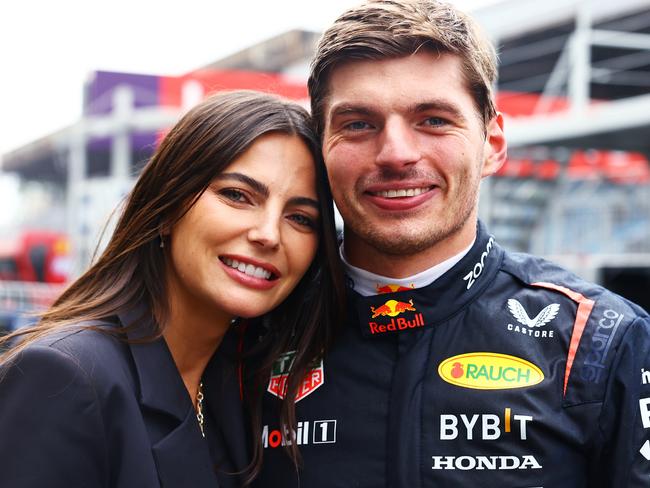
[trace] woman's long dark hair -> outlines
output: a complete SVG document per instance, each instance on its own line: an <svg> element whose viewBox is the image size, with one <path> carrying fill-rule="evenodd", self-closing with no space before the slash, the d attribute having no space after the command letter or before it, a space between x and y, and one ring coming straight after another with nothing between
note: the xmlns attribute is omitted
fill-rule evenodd
<svg viewBox="0 0 650 488"><path fill-rule="evenodd" d="M160 336L170 315L165 276L165 253L159 248L161 231L174 225L197 200L217 175L242 154L260 137L271 132L298 136L308 147L316 163L316 182L320 213L319 246L313 263L288 299L269 314L265 322L270 324L265 359L259 379L280 354L289 350L297 351L288 381L288 391L281 410L281 423L290 426L295 425L295 394L309 364L325 352L341 319L344 293L338 256L331 196L317 138L306 110L296 104L271 95L248 91L237 91L218 94L208 98L188 112L168 133L138 179L128 198L109 243L94 264L65 290L34 327L19 330L0 339L0 348L10 346L0 357L0 362L12 360L25 347L42 337L67 327L83 327L83 323L114 317L118 312L131 309L144 302L156 318L157 328L146 340L152 340ZM252 398L250 406L255 456L249 471L251 480L261 468L261 438L260 434L261 403L260 398ZM290 453L296 464L300 457L294 446Z"/></svg>

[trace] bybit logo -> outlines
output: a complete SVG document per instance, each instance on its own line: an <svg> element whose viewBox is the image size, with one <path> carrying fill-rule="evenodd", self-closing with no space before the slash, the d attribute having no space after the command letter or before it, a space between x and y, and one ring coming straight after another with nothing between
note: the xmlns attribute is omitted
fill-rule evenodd
<svg viewBox="0 0 650 488"><path fill-rule="evenodd" d="M511 408L505 408L502 419L499 415L493 413L473 414L469 415L465 414L440 414L440 440L454 440L460 437L470 440L478 439L483 440L495 440L501 438L505 434L512 434L522 440L526 440L528 424L533 421L533 417L529 415L516 414L512 414Z"/></svg>

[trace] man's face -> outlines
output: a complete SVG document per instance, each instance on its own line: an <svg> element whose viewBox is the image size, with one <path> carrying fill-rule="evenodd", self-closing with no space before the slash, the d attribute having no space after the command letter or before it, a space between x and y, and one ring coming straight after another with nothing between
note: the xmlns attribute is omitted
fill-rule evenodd
<svg viewBox="0 0 650 488"><path fill-rule="evenodd" d="M435 53L424 50L410 56L381 60L352 61L338 66L331 74L324 114L323 152L335 201L345 223L345 250L351 263L372 271L393 276L413 274L455 254L471 243L475 233L478 193L481 178L497 170L505 158L505 142L502 131L502 118L497 117L484 126L463 78L461 61L456 55ZM399 268L386 269L386 263L403 262Z"/></svg>

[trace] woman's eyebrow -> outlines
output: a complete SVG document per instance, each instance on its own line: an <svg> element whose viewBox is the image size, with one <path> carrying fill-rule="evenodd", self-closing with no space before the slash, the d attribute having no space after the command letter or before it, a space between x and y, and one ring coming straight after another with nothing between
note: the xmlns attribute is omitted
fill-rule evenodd
<svg viewBox="0 0 650 488"><path fill-rule="evenodd" d="M309 206L315 208L316 210L320 210L318 201L308 197L294 197L289 200L289 204L300 206Z"/></svg>
<svg viewBox="0 0 650 488"><path fill-rule="evenodd" d="M230 179L242 182L252 188L256 192L267 198L270 196L270 191L267 185L259 181L244 174L235 172L224 172L216 176L214 180L221 180ZM293 197L288 202L294 205L303 205L312 207L318 210L320 209L318 201L308 197Z"/></svg>
<svg viewBox="0 0 650 488"><path fill-rule="evenodd" d="M265 197L268 197L270 193L269 188L265 184L246 175L240 173L234 172L225 172L220 174L215 177L216 181L217 180L231 179L239 181L249 186L256 192L260 194Z"/></svg>

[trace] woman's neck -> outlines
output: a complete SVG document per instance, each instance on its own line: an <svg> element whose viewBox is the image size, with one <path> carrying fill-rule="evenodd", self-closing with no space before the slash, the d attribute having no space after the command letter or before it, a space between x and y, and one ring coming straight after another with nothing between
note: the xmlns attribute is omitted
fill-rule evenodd
<svg viewBox="0 0 650 488"><path fill-rule="evenodd" d="M172 307L170 318L163 331L163 335L178 370L195 407L198 390L202 375L210 359L219 346L223 337L230 326L231 318L219 316L212 314L199 314L195 309L193 313L185 313Z"/></svg>

